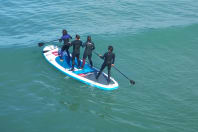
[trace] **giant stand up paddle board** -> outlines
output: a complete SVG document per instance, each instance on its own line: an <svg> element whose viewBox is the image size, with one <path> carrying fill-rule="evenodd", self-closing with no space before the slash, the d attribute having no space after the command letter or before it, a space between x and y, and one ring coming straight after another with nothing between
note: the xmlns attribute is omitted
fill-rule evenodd
<svg viewBox="0 0 198 132"><path fill-rule="evenodd" d="M110 81L110 83L107 82L107 77L109 76L103 72L98 79L95 78L98 72L98 69L93 67L92 69L89 65L89 64L86 63L83 69L79 69L76 67L77 61L76 59L75 62L75 66L74 71L70 71L72 62L71 60L68 60L68 57L66 53L64 53L63 60L64 61L60 61L60 58L58 53L60 49L57 46L53 45L48 45L43 48L43 55L48 62L64 74L71 77L88 85L99 88L105 90L113 90L117 88L118 88L118 84L111 76Z"/></svg>

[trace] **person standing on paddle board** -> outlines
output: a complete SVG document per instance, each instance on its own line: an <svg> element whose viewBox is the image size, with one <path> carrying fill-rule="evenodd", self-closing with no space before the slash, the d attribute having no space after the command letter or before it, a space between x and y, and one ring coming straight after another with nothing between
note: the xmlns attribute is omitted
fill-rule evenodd
<svg viewBox="0 0 198 132"><path fill-rule="evenodd" d="M115 54L113 52L113 46L108 46L108 52L107 52L103 55L104 56L100 55L99 54L100 58L104 59L104 61L99 72L96 77L96 79L98 79L100 75L106 66L108 67L108 77L107 82L110 83L110 75L111 67L114 66L115 56Z"/></svg>
<svg viewBox="0 0 198 132"><path fill-rule="evenodd" d="M78 35L76 35L76 40L75 40L71 42L71 46L73 46L72 59L72 67L71 71L75 70L74 69L75 61L75 56L77 58L78 64L78 68L80 68L80 58L79 60L80 52L80 48L82 45L82 41L80 40L80 36Z"/></svg>
<svg viewBox="0 0 198 132"><path fill-rule="evenodd" d="M83 47L85 47L84 53L83 56L83 63L81 69L83 69L85 64L85 61L87 57L87 55L91 66L92 68L93 66L93 64L91 59L92 57L92 50L96 49L95 48L95 46L91 39L91 36L89 36L88 35L87 40L83 45Z"/></svg>
<svg viewBox="0 0 198 132"><path fill-rule="evenodd" d="M69 64L70 60L70 55L69 50L70 44L69 40L73 38L67 33L67 30L63 29L62 34L63 34L61 38L60 37L59 42L62 42L63 40L64 44L61 49L60 56L60 61L63 61L63 52L66 51L67 53L68 58L67 61L70 66L70 62Z"/></svg>

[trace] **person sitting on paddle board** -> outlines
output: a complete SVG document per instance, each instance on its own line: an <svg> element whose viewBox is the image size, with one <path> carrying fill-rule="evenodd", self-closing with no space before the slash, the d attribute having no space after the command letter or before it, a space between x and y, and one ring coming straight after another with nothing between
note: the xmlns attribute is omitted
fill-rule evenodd
<svg viewBox="0 0 198 132"><path fill-rule="evenodd" d="M95 48L95 46L91 39L91 36L87 36L87 41L83 44L83 48L84 46L85 48L83 56L83 63L81 69L83 69L85 64L85 61L87 57L87 55L91 66L92 68L93 66L93 64L91 59L92 57L92 50L96 49Z"/></svg>
<svg viewBox="0 0 198 132"><path fill-rule="evenodd" d="M80 52L80 46L82 46L82 41L80 40L80 36L78 35L76 35L76 40L75 40L71 42L71 46L73 46L72 59L72 67L71 71L75 70L74 69L75 61L75 56L77 58L78 64L78 68L80 68L80 58L79 60Z"/></svg>
<svg viewBox="0 0 198 132"><path fill-rule="evenodd" d="M114 66L115 56L115 54L113 52L113 46L108 46L108 52L107 52L103 55L104 56L100 55L99 54L100 58L104 59L104 61L99 72L96 77L96 79L98 79L100 75L106 66L108 67L108 77L107 82L110 83L110 74L111 66Z"/></svg>
<svg viewBox="0 0 198 132"><path fill-rule="evenodd" d="M70 66L69 61L70 63L70 55L69 50L70 44L69 40L73 38L67 33L67 30L63 29L62 34L63 34L61 38L60 37L59 42L62 42L63 40L64 44L61 49L60 56L60 61L63 61L63 52L66 51L67 52L68 60L67 61Z"/></svg>

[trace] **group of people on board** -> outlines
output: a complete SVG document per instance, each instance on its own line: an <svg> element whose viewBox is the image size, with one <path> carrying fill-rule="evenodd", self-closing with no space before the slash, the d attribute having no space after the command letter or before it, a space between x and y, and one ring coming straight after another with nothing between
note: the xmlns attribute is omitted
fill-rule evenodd
<svg viewBox="0 0 198 132"><path fill-rule="evenodd" d="M72 38L67 32L67 30L63 29L62 33L62 37L59 40L59 42L63 42L64 43L61 49L60 54L60 61L63 61L63 55L64 51L66 52L68 57L67 56L66 62L67 60L68 65L70 65L70 61L72 58L72 66L71 71L74 71L75 59L76 57L77 59L78 64L77 67L79 69L83 69L85 64L85 63L87 56L91 67L91 68L93 67L92 56L92 52L95 48L94 42L92 41L91 36L87 36L87 41L83 43L80 39L80 35L76 34L75 38L76 39L70 42L70 41ZM114 66L115 56L115 55L113 52L113 46L108 46L108 50L103 56L101 55L97 55L102 59L104 59L104 61L100 69L100 70L96 76L96 79L98 79L100 75L106 66L108 67L108 84L110 81L110 75L111 67ZM80 47L85 47L85 49L83 55L83 59L81 67L80 66ZM73 47L72 57L70 56L69 49L72 45Z"/></svg>

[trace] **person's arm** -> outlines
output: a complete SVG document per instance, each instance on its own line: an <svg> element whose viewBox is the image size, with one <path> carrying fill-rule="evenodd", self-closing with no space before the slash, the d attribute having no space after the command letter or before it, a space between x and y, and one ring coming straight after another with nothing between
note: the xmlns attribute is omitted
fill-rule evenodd
<svg viewBox="0 0 198 132"><path fill-rule="evenodd" d="M74 41L73 40L70 44L70 46L73 46L74 45Z"/></svg>
<svg viewBox="0 0 198 132"><path fill-rule="evenodd" d="M99 55L101 59L104 59L106 55L106 53L102 56L103 55Z"/></svg>
<svg viewBox="0 0 198 132"><path fill-rule="evenodd" d="M60 44L61 43L63 39L63 35L59 40Z"/></svg>
<svg viewBox="0 0 198 132"><path fill-rule="evenodd" d="M95 45L96 44L92 43L93 45L92 50L96 49L95 48Z"/></svg>
<svg viewBox="0 0 198 132"><path fill-rule="evenodd" d="M85 41L82 45L83 49L86 45L86 42Z"/></svg>
<svg viewBox="0 0 198 132"><path fill-rule="evenodd" d="M72 38L69 34L69 38L72 39Z"/></svg>
<svg viewBox="0 0 198 132"><path fill-rule="evenodd" d="M113 54L112 62L112 66L114 66L115 58L115 54Z"/></svg>

